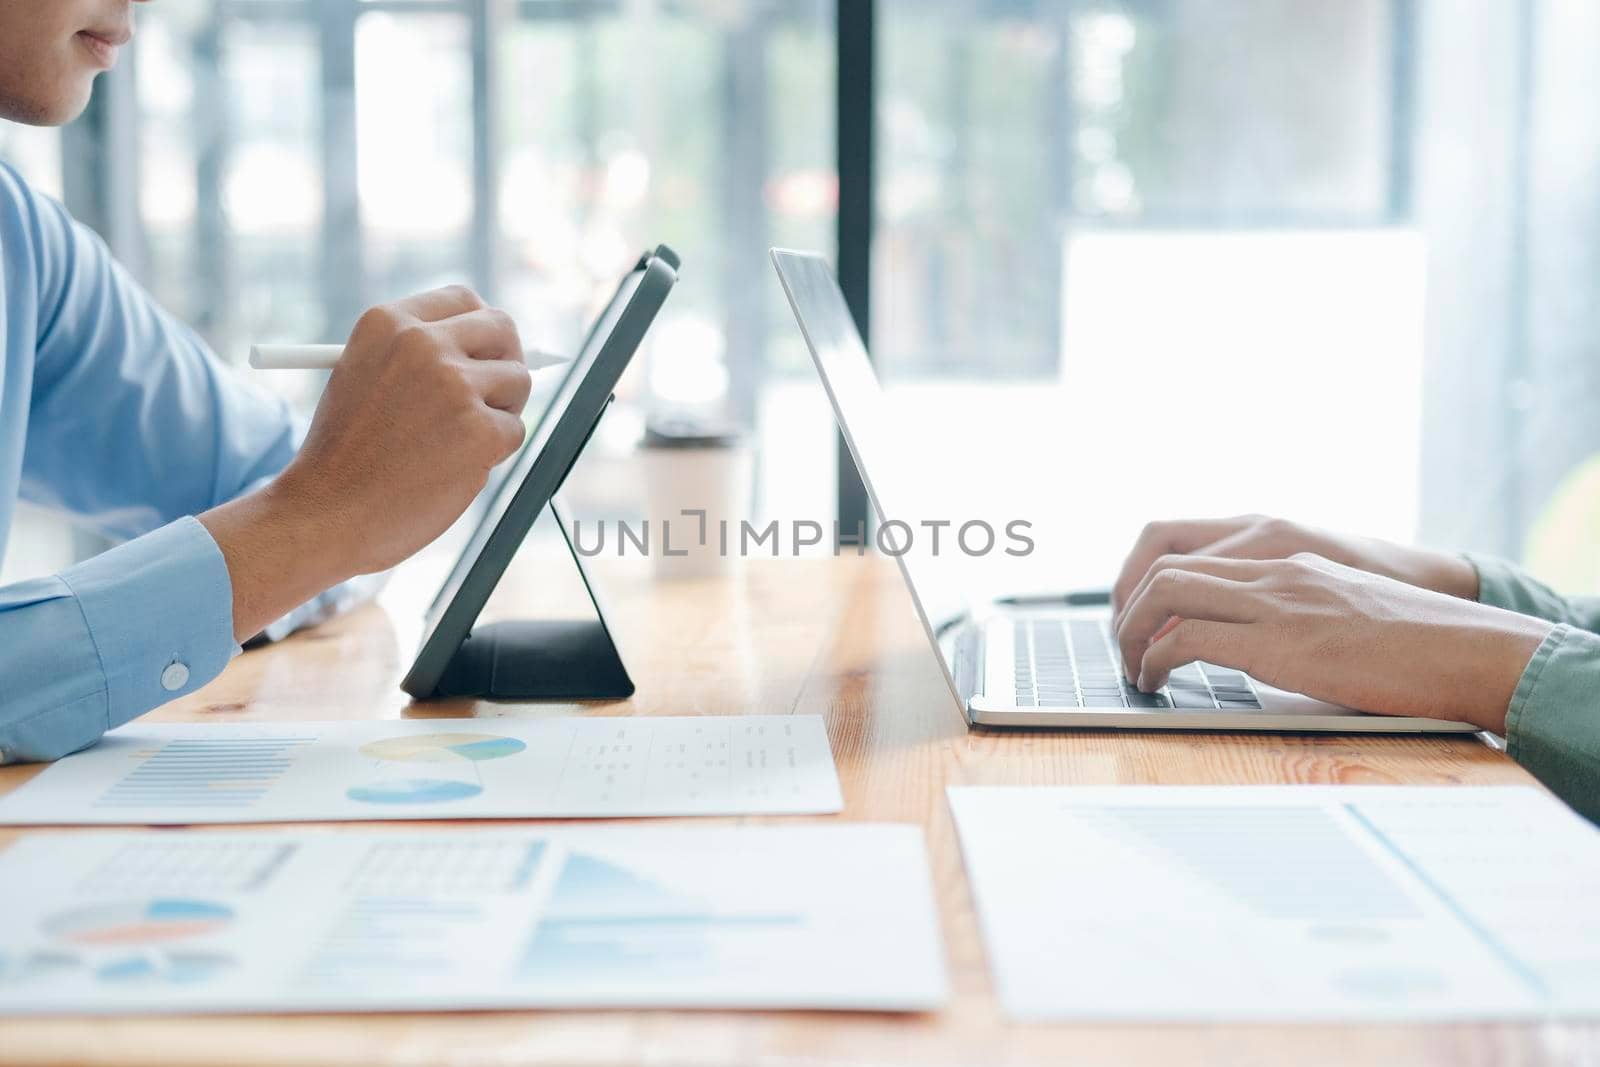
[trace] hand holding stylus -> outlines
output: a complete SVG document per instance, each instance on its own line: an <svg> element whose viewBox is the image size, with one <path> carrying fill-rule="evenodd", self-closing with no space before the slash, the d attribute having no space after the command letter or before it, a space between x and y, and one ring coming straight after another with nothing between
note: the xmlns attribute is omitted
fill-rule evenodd
<svg viewBox="0 0 1600 1067"><path fill-rule="evenodd" d="M516 328L507 313L487 306L468 288L446 287L371 309L362 315L336 361L305 440L296 458L264 489L199 516L221 548L233 582L235 635L248 636L314 595L353 576L387 570L429 543L453 523L484 486L491 469L521 446L525 432L521 416L532 387Z"/></svg>

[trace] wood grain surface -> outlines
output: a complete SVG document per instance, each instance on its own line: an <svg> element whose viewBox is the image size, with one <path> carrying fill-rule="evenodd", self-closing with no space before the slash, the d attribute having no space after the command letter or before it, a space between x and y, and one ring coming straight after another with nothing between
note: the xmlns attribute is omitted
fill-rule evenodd
<svg viewBox="0 0 1600 1067"><path fill-rule="evenodd" d="M257 721L444 716L819 714L825 717L847 805L843 819L916 822L927 834L953 990L949 1007L927 1015L599 1011L340 1016L193 1017L0 1020L0 1063L55 1064L557 1064L570 1065L963 1064L1496 1064L1600 1062L1600 1026L1552 1025L1333 1026L1017 1025L998 1010L944 792L950 784L1494 784L1532 781L1513 762L1476 738L974 730L967 728L912 615L910 601L892 565L880 559L750 561L741 573L725 578L656 583L637 559L593 564L639 691L631 701L601 705L414 704L397 689L437 574L403 572L377 604L278 645L244 654L212 685L151 715L160 720ZM492 616L530 615L559 600L546 573L518 562L490 606ZM0 768L0 791L12 789L36 769ZM336 823L329 832L372 826Z"/></svg>

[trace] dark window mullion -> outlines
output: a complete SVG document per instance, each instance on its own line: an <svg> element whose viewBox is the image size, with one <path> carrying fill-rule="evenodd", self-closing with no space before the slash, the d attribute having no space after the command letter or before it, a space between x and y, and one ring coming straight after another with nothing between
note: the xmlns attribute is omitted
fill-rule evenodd
<svg viewBox="0 0 1600 1067"><path fill-rule="evenodd" d="M474 286L490 302L498 299L496 235L498 231L498 208L499 134L496 92L498 85L498 57L495 50L502 6L497 0L469 0L471 62L472 66L473 144L472 152L473 202L469 257Z"/></svg>
<svg viewBox="0 0 1600 1067"><path fill-rule="evenodd" d="M196 283L202 291L195 325L214 347L234 338L229 319L235 303L231 238L222 196L232 130L222 56L223 19L220 9L214 9L194 37L191 48L197 89L194 102L196 206L194 224Z"/></svg>
<svg viewBox="0 0 1600 1067"><path fill-rule="evenodd" d="M356 0L324 0L314 6L318 21L321 62L321 144L323 179L323 204L321 265L325 331L328 339L342 339L364 307L364 266L359 197L356 104L355 27L358 11Z"/></svg>
<svg viewBox="0 0 1600 1067"><path fill-rule="evenodd" d="M1413 209L1416 103L1417 17L1416 0L1391 0L1391 55L1390 132L1387 199L1390 224L1403 225L1410 221Z"/></svg>
<svg viewBox="0 0 1600 1067"><path fill-rule="evenodd" d="M861 335L871 347L870 312L876 124L875 30L877 6L875 0L836 0L837 81L836 88L836 136L839 201L837 220L837 270L839 282ZM841 435L836 437L837 511L841 535L848 537L870 523L866 490Z"/></svg>

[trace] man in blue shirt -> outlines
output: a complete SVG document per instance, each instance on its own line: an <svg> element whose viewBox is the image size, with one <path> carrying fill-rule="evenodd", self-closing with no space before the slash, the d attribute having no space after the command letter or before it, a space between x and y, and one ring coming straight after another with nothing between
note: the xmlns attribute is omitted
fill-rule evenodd
<svg viewBox="0 0 1600 1067"><path fill-rule="evenodd" d="M443 533L480 491L491 468L521 445L529 383L515 326L464 288L439 289L368 311L357 323L309 428L298 427L285 407L223 367L195 334L169 316L114 262L99 239L0 165L0 554L19 498L60 510L127 541L56 576L0 588L0 762L52 759L92 743L105 731L201 686L218 674L244 641L356 576L386 570ZM132 34L133 0L0 0L0 118L41 125L67 122L85 107L95 74L110 67Z"/></svg>

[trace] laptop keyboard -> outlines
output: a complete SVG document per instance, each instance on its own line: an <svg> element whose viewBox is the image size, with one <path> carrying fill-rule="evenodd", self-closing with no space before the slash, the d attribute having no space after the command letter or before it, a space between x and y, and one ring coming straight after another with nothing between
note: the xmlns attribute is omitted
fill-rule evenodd
<svg viewBox="0 0 1600 1067"><path fill-rule="evenodd" d="M1202 663L1190 664L1172 672L1167 686L1154 694L1145 694L1124 678L1106 623L1098 620L1024 619L1013 622L1016 702L1019 707L1116 707L1188 710L1259 710L1262 706L1247 677L1239 671Z"/></svg>

